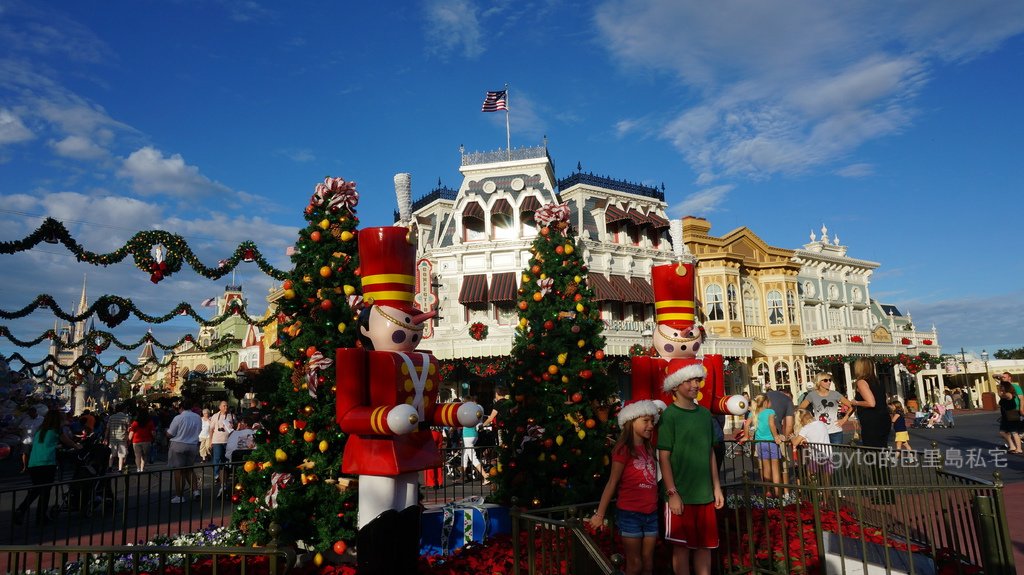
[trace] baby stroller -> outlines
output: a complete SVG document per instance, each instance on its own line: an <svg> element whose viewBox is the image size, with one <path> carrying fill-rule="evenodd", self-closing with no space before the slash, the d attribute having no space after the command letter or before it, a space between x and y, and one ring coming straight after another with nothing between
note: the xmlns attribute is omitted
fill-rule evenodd
<svg viewBox="0 0 1024 575"><path fill-rule="evenodd" d="M929 417L929 413L925 411L915 411L915 417L911 425L912 428L922 428L926 427Z"/></svg>
<svg viewBox="0 0 1024 575"><path fill-rule="evenodd" d="M109 481L104 477L108 468L111 449L94 438L87 438L82 443L83 447L79 450L65 450L58 457L59 465L71 467L72 473L71 482L62 485L59 489L57 502L49 511L50 519L54 518L62 511L77 511L86 517L91 517L94 511L108 501L113 502L113 491ZM57 476L63 478L63 469L59 469Z"/></svg>

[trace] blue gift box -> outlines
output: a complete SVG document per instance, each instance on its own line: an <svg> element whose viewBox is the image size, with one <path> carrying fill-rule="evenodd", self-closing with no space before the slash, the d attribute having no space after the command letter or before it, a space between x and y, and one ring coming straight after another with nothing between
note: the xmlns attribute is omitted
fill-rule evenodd
<svg viewBox="0 0 1024 575"><path fill-rule="evenodd" d="M448 505L450 525L445 529L445 515L443 506L423 511L421 525L421 554L431 554L442 555L460 548L470 541L482 543L488 538L498 534L506 534L511 532L509 509L498 505L477 503L455 502Z"/></svg>

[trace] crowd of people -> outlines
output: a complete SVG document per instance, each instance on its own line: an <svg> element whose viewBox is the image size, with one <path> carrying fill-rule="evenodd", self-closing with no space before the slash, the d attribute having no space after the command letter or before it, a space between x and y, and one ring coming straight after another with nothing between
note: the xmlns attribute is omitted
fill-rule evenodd
<svg viewBox="0 0 1024 575"><path fill-rule="evenodd" d="M57 481L62 450L71 453L101 449L104 457L98 473L146 472L147 466L164 459L175 470L173 503L183 503L189 495L198 496L202 478L187 468L203 462L214 462L214 477L219 486L218 496L225 493L226 469L223 465L254 447L253 432L262 426L257 414L238 417L230 411L226 401L220 402L214 415L197 403L181 403L166 406L125 403L113 405L105 413L85 409L76 417L60 401L26 398L21 411L10 422L4 431L7 437L17 437L11 457L20 463L19 472L28 475L34 487L15 509L14 521L23 522L32 504L36 503L38 525L48 523L46 512L49 507L50 490L40 487Z"/></svg>

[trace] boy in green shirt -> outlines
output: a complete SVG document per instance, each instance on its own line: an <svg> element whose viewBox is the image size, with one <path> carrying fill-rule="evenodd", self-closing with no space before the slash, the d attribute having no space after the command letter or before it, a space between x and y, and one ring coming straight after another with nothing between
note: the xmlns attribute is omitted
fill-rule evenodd
<svg viewBox="0 0 1024 575"><path fill-rule="evenodd" d="M708 575L711 567L711 550L719 546L716 511L725 504L719 481L715 456L712 448L714 439L712 414L696 402L707 373L699 360L685 359L670 362L663 389L673 395L673 401L662 414L658 427L659 462L668 503L665 514L666 528L666 540L673 544L673 570L676 575L688 575L691 550L696 575Z"/></svg>

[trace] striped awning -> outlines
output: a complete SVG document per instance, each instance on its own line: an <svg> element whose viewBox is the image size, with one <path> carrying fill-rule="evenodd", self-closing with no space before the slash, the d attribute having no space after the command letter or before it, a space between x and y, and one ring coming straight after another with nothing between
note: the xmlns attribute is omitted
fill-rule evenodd
<svg viewBox="0 0 1024 575"><path fill-rule="evenodd" d="M541 205L538 199L534 196L527 196L523 201L519 209L521 213L524 212L534 212L539 209Z"/></svg>
<svg viewBox="0 0 1024 575"><path fill-rule="evenodd" d="M491 214L503 214L511 216L513 214L513 210L510 204L506 200L502 199L495 203L491 210Z"/></svg>
<svg viewBox="0 0 1024 575"><path fill-rule="evenodd" d="M652 212L648 215L648 219L650 220L652 227L657 228L655 229L669 228L670 224L668 220Z"/></svg>
<svg viewBox="0 0 1024 575"><path fill-rule="evenodd" d="M592 273L587 276L586 280L588 284L593 290L595 295L594 301L622 301L620 296L607 278L598 273Z"/></svg>
<svg viewBox="0 0 1024 575"><path fill-rule="evenodd" d="M464 277L461 289L459 295L459 302L462 304L470 304L487 303L488 299L488 291L487 276L482 274L480 275L468 275Z"/></svg>
<svg viewBox="0 0 1024 575"><path fill-rule="evenodd" d="M643 303L654 303L654 293L651 285L646 278L638 277L632 277L631 282L636 290L638 290L643 298Z"/></svg>
<svg viewBox="0 0 1024 575"><path fill-rule="evenodd" d="M613 205L609 205L606 210L605 215L605 223L609 224L626 219L629 219L629 215L623 210Z"/></svg>
<svg viewBox="0 0 1024 575"><path fill-rule="evenodd" d="M637 210L632 208L627 212L628 218L633 221L633 223L637 225L642 225L650 222L649 221L648 218Z"/></svg>
<svg viewBox="0 0 1024 575"><path fill-rule="evenodd" d="M514 303L517 299L516 272L493 273L489 294L489 301L493 303Z"/></svg>
<svg viewBox="0 0 1024 575"><path fill-rule="evenodd" d="M474 218L480 220L484 220L484 212L480 205L476 202L467 202L464 206L462 214L464 218Z"/></svg>
<svg viewBox="0 0 1024 575"><path fill-rule="evenodd" d="M620 295L623 302L638 303L645 303L642 294L632 285L628 279L623 276L615 275L611 275L610 280L611 284Z"/></svg>

